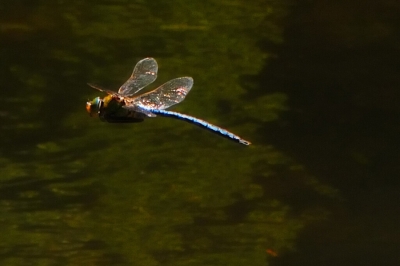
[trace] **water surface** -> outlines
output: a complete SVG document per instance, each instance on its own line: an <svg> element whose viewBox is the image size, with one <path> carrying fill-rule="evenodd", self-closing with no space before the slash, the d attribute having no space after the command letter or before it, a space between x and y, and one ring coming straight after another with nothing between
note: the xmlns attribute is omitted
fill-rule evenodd
<svg viewBox="0 0 400 266"><path fill-rule="evenodd" d="M353 254L357 263L372 250L379 236L378 245L387 247L377 254L392 259L392 248L396 241L382 229L365 237L359 237L373 228L387 226L396 233L398 215L392 214L395 207L388 205L375 224L370 220L378 209L394 199L394 187L399 185L391 177L394 171L383 173L383 169L392 169L395 160L382 155L394 140L394 134L374 134L365 130L372 122L383 121L396 110L385 101L371 101L373 92L360 93L365 86L357 85L358 90L349 93L345 90L355 84L355 74L368 70L363 63L343 64L346 57L352 62L362 62L359 57L347 57L342 51L356 52L367 43L388 44L392 35L378 35L393 25L370 23L365 32L379 34L369 39L347 38L360 28L348 27L350 34L326 30L327 21L344 28L347 23L333 23L327 14L342 14L346 9L339 4L319 17L311 10L325 10L327 5L315 3L296 4L289 1L179 1L20 1L4 1L0 5L0 84L2 93L0 147L0 262L5 265L287 265L300 261L308 265L343 259L325 253ZM224 139L186 123L165 118L150 119L141 124L125 125L108 124L89 117L84 109L85 101L100 94L85 84L92 81L115 90L128 78L136 62L149 55L159 62L159 76L152 89L173 77L193 76L194 86L187 98L172 110L202 118L232 131L253 143L248 147ZM385 60L386 88L390 87L393 69ZM309 21L309 13L325 22L319 28ZM381 122L375 126L386 125L385 132L394 132L399 129ZM329 232L342 232L357 232L350 237ZM353 243L356 249L343 248L343 243ZM373 114L370 121L357 117ZM378 203L372 212L369 207L376 199ZM372 191L375 199L366 201ZM374 177L383 176L382 184Z"/></svg>

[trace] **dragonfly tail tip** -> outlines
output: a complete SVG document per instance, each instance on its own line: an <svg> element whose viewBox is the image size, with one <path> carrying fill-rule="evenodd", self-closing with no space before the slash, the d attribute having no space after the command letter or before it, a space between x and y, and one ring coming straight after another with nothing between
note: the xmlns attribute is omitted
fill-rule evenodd
<svg viewBox="0 0 400 266"><path fill-rule="evenodd" d="M242 139L238 141L240 142L240 143L245 145L249 145L252 143L250 142Z"/></svg>

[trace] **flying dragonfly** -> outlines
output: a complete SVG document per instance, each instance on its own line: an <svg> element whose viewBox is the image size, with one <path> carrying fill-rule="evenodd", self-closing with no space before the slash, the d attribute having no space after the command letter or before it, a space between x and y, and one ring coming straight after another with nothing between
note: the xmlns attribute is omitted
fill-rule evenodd
<svg viewBox="0 0 400 266"><path fill-rule="evenodd" d="M105 89L93 84L88 85L102 92L106 92L108 95L102 99L99 96L86 103L86 109L91 116L97 116L103 121L113 123L134 123L141 122L146 118L160 116L169 117L185 121L204 128L221 136L245 145L250 145L250 142L224 129L197 118L176 112L164 110L174 105L180 103L186 97L193 85L193 79L190 77L182 77L173 79L165 83L159 87L149 92L135 96L139 91L156 80L158 68L157 61L153 58L146 58L139 61L134 68L133 72L129 79L121 86L117 92Z"/></svg>

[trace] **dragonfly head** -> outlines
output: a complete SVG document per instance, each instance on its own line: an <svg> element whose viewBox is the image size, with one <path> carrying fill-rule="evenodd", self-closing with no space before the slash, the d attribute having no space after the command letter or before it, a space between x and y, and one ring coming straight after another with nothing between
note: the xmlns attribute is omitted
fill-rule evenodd
<svg viewBox="0 0 400 266"><path fill-rule="evenodd" d="M88 101L86 104L86 109L90 116L96 116L98 115L101 108L103 104L103 101L99 98L101 97L97 97L92 100L93 101Z"/></svg>

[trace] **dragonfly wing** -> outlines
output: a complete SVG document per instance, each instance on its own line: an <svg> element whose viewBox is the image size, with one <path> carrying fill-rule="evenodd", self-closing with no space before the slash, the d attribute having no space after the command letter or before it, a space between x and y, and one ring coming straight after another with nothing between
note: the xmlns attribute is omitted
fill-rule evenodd
<svg viewBox="0 0 400 266"><path fill-rule="evenodd" d="M156 80L157 76L158 66L156 60L153 58L146 58L139 61L136 65L130 78L119 88L118 93L123 96L128 96L132 95L136 93L143 88Z"/></svg>
<svg viewBox="0 0 400 266"><path fill-rule="evenodd" d="M126 105L137 106L147 109L165 109L173 105L181 102L186 96L189 92L193 84L193 79L190 77L181 77L169 81L154 90L144 94L131 99L129 102L129 99Z"/></svg>
<svg viewBox="0 0 400 266"><path fill-rule="evenodd" d="M87 83L89 86L102 92L105 92L112 95L117 95L117 93L113 91L105 89L95 84L89 83Z"/></svg>

